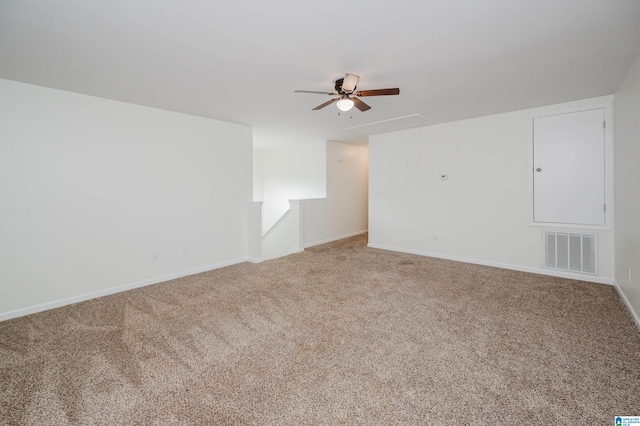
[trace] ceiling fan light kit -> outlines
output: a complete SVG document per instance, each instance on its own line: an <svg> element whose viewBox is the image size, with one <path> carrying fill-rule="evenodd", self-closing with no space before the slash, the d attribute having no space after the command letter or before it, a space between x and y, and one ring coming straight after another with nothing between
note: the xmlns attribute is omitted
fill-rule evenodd
<svg viewBox="0 0 640 426"><path fill-rule="evenodd" d="M354 101L351 99L347 98L343 98L337 101L337 108L342 111L346 112L352 109L354 105Z"/></svg>
<svg viewBox="0 0 640 426"><path fill-rule="evenodd" d="M304 93L321 94L339 97L330 100L312 109L313 110L319 110L335 102L340 111L346 112L355 107L363 112L372 108L360 99L360 97L375 96L399 95L399 88L378 89L359 91L355 92L360 76L346 73L344 78L340 78L335 81L335 92L326 92L299 90L294 91L297 93Z"/></svg>

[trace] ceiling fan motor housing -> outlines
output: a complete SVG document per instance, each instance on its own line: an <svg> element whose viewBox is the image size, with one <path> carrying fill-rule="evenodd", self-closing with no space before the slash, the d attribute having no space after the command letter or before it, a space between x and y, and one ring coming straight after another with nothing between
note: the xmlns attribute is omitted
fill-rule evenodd
<svg viewBox="0 0 640 426"><path fill-rule="evenodd" d="M338 92L339 94L343 94L345 93L342 89L344 81L344 78L340 78L335 81L335 87L334 85L336 92ZM354 89L355 91L355 86Z"/></svg>

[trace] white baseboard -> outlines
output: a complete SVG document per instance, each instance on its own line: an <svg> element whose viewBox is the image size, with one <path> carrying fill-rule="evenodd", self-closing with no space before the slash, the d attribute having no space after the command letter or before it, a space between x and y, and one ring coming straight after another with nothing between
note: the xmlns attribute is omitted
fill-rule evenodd
<svg viewBox="0 0 640 426"><path fill-rule="evenodd" d="M368 232L368 228L364 230L355 232L339 236L326 239L314 242L306 243L305 243L304 247L307 248L335 241L363 234Z"/></svg>
<svg viewBox="0 0 640 426"><path fill-rule="evenodd" d="M623 301L632 317L634 320L639 331L640 331L640 316L635 311L627 297L618 284L614 279L614 285L619 295Z"/></svg>
<svg viewBox="0 0 640 426"><path fill-rule="evenodd" d="M92 292L40 304L7 312L0 313L0 321L4 321L10 319L48 310L80 302L125 291L167 281L216 269L241 263L250 260L246 258L243 258L201 267L135 282Z"/></svg>
<svg viewBox="0 0 640 426"><path fill-rule="evenodd" d="M368 247L386 250L437 258L487 266L538 274L543 275L559 277L602 284L614 285L614 280L611 278L557 271L540 268L509 264L455 256L444 255L442 254L387 246L374 244L368 244Z"/></svg>

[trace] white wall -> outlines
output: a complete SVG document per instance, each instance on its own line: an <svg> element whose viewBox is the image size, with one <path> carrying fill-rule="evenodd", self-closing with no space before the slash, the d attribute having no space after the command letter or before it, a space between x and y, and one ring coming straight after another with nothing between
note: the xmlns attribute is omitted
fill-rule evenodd
<svg viewBox="0 0 640 426"><path fill-rule="evenodd" d="M537 113L610 100L606 98L576 102L449 123L379 135L371 136L369 150L369 246L405 251L541 273L541 228L530 226L529 147L530 116ZM613 231L598 232L599 277L583 276L585 280L613 283ZM438 180L441 173L448 173L448 180Z"/></svg>
<svg viewBox="0 0 640 426"><path fill-rule="evenodd" d="M281 217L276 226L272 227L262 238L262 251L261 256L263 260L276 258L303 251L304 250L303 237L304 230L303 227L303 211L305 201L299 200L290 200L290 208L286 214Z"/></svg>
<svg viewBox="0 0 640 426"><path fill-rule="evenodd" d="M254 150L253 155L253 201L263 201L264 196L263 181L263 151Z"/></svg>
<svg viewBox="0 0 640 426"><path fill-rule="evenodd" d="M327 170L327 198L304 201L304 243L306 247L366 232L368 225L368 147L356 146L327 140L326 148Z"/></svg>
<svg viewBox="0 0 640 426"><path fill-rule="evenodd" d="M324 140L316 143L293 145L280 148L261 151L262 159L263 218L263 233L267 232L272 225L289 209L289 199L321 198L326 196L326 145ZM254 184L258 189L260 184Z"/></svg>
<svg viewBox="0 0 640 426"><path fill-rule="evenodd" d="M27 313L244 260L247 255L247 203L252 197L252 131L248 127L4 80L0 80L1 120L0 161L0 319ZM153 253L159 253L159 262L152 263Z"/></svg>
<svg viewBox="0 0 640 426"><path fill-rule="evenodd" d="M615 94L615 205L616 209L615 222L615 276L616 282L628 305L633 311L637 322L640 327L640 190L638 186L640 180L640 55L629 71ZM631 268L631 280L629 280L629 268Z"/></svg>

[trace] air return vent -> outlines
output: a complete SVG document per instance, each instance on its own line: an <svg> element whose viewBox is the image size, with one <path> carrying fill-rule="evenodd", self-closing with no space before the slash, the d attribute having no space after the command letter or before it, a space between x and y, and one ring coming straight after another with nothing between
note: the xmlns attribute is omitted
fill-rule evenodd
<svg viewBox="0 0 640 426"><path fill-rule="evenodd" d="M563 232L543 230L543 267L547 269L565 270L571 272L592 274L596 274L596 239L597 235L592 233L583 233Z"/></svg>

